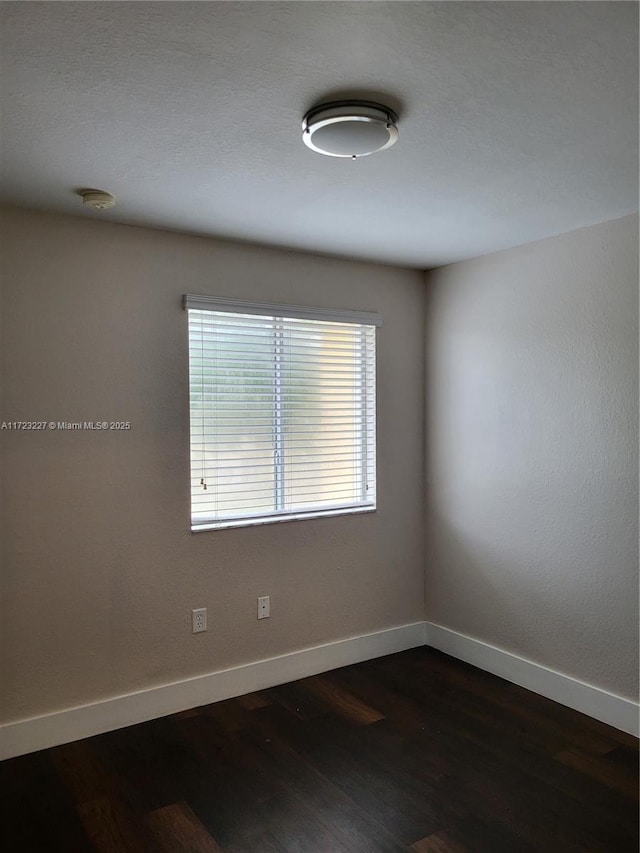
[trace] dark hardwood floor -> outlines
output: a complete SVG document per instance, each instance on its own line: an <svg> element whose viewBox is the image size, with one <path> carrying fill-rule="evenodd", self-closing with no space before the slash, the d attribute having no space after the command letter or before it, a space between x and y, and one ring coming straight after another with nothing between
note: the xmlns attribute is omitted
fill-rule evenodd
<svg viewBox="0 0 640 853"><path fill-rule="evenodd" d="M259 693L219 703L4 762L1 766L4 851L39 851L69 853L183 853L295 851L319 853L412 851L416 853L628 853L638 852L638 746L635 738L425 647L352 666Z"/></svg>

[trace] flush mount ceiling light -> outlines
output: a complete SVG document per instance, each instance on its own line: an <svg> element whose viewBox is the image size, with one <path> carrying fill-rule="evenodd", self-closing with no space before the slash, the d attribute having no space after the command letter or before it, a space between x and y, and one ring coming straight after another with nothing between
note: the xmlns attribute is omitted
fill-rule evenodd
<svg viewBox="0 0 640 853"><path fill-rule="evenodd" d="M304 143L312 150L328 156L355 159L389 148L398 139L397 116L390 108L374 102L354 100L325 103L316 106L305 115L302 124Z"/></svg>

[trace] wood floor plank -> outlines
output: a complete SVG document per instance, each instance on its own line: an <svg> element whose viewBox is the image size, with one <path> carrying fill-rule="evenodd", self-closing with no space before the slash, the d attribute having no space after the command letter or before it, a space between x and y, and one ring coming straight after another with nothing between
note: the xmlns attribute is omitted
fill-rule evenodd
<svg viewBox="0 0 640 853"><path fill-rule="evenodd" d="M326 702L304 687L307 679L289 684L281 685L266 692L273 702L282 707L298 718L304 720L325 715L329 709Z"/></svg>
<svg viewBox="0 0 640 853"><path fill-rule="evenodd" d="M220 730L214 718L205 714L188 720L182 719L175 721L179 747L174 757L173 767L185 800L201 822L221 847L226 850L228 846L236 845L239 849L254 836L260 839L266 807L272 794L257 775L248 773L238 766L238 761L234 754L234 736ZM264 829L263 835L270 834Z"/></svg>
<svg viewBox="0 0 640 853"><path fill-rule="evenodd" d="M107 795L109 783L107 770L101 761L97 753L95 739L90 738L55 747L51 751L51 757L60 778L66 786L76 804L98 799Z"/></svg>
<svg viewBox="0 0 640 853"><path fill-rule="evenodd" d="M448 833L443 831L432 835L415 843L411 847L412 853L467 853L467 851L458 844L453 841Z"/></svg>
<svg viewBox="0 0 640 853"><path fill-rule="evenodd" d="M384 719L384 715L374 708L361 701L351 693L332 681L330 677L317 676L312 678L305 679L302 683L305 689L325 702L332 710L351 721L358 724L365 725Z"/></svg>
<svg viewBox="0 0 640 853"><path fill-rule="evenodd" d="M348 796L277 734L277 730L263 714L256 717L256 729L247 734L267 756L273 772L277 773L283 784L292 792L298 795L324 825L337 827L342 845L356 853L366 850L370 853L399 853L406 848L378 821L363 810Z"/></svg>
<svg viewBox="0 0 640 853"><path fill-rule="evenodd" d="M639 762L638 750L627 747L617 747L606 754L606 761L616 767L618 767L629 774L634 778L638 778Z"/></svg>
<svg viewBox="0 0 640 853"><path fill-rule="evenodd" d="M94 759L99 761L102 774L107 785L106 792L107 796L121 801L134 812L141 815L182 799L182 791L171 768L172 761L170 727L165 719L156 719L147 723L127 727L115 732L109 732L92 739Z"/></svg>
<svg viewBox="0 0 640 853"><path fill-rule="evenodd" d="M237 735L233 753L240 769L260 777L268 799L268 818L267 823L270 833L286 848L292 844L296 849L313 851L325 849L345 853L353 853L335 820L325 820L323 814L302 794L299 785L291 784L291 775L283 773L273 755L273 737L253 739L244 732Z"/></svg>
<svg viewBox="0 0 640 853"><path fill-rule="evenodd" d="M385 718L393 722L405 732L410 732L423 730L429 723L431 719L419 703L412 702L395 690L387 689L375 675L367 675L358 665L337 670L330 673L332 681L345 689L349 689L369 705L374 705Z"/></svg>
<svg viewBox="0 0 640 853"><path fill-rule="evenodd" d="M28 851L32 853L95 853L79 817L71 796L57 773L50 749L0 763L0 849L4 851Z"/></svg>
<svg viewBox="0 0 640 853"><path fill-rule="evenodd" d="M269 705L271 701L265 693L259 692L261 693L251 693L237 698L237 700L245 710L252 711Z"/></svg>
<svg viewBox="0 0 640 853"><path fill-rule="evenodd" d="M189 851L189 853L221 853L221 849L185 801L165 806L146 815L144 820L154 838L157 845L157 853L175 853L175 851Z"/></svg>
<svg viewBox="0 0 640 853"><path fill-rule="evenodd" d="M153 841L146 831L141 821L137 821L135 817L123 803L115 798L106 796L78 804L78 813L92 844L92 849L97 853L145 853L153 849Z"/></svg>
<svg viewBox="0 0 640 853"><path fill-rule="evenodd" d="M204 708L202 712L214 718L218 723L223 731L231 733L239 731L251 725L251 721L250 712L236 699L230 699Z"/></svg>
<svg viewBox="0 0 640 853"><path fill-rule="evenodd" d="M386 725L384 720L365 726L351 724L342 717L329 715L314 720L312 725L306 724L302 727L291 727L290 722L275 709L264 709L271 712L271 718L281 737L286 740L330 781L359 806L369 818L380 820L392 835L407 844L435 830L434 817L428 800L420 786L399 768L378 760L374 744L378 743L381 732L379 727Z"/></svg>
<svg viewBox="0 0 640 853"><path fill-rule="evenodd" d="M282 846L278 840L270 833L261 829L258 841L251 838L236 843L232 843L224 847L225 853L256 853L257 850L261 853L289 853L288 848Z"/></svg>
<svg viewBox="0 0 640 853"><path fill-rule="evenodd" d="M568 750L556 755L557 760L580 771L632 800L636 797L638 792L637 775L629 772L624 768L616 767L605 758L597 756L591 756L576 750Z"/></svg>

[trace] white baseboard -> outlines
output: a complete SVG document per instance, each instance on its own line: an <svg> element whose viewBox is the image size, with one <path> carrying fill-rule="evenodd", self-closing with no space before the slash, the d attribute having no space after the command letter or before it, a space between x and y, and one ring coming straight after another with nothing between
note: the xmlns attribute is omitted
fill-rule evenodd
<svg viewBox="0 0 640 853"><path fill-rule="evenodd" d="M540 665L499 648L433 623L425 622L425 640L427 645L571 708L638 737L640 727L639 704Z"/></svg>
<svg viewBox="0 0 640 853"><path fill-rule="evenodd" d="M267 659L53 713L0 726L0 760L73 741L181 711L271 687L351 664L421 646L425 644L631 734L639 736L639 708L637 703L557 672L501 649L430 622L418 622L407 625L309 648Z"/></svg>
<svg viewBox="0 0 640 853"><path fill-rule="evenodd" d="M164 685L57 712L0 726L0 760L66 743L188 709L257 691L340 667L424 645L424 621L309 648L178 682Z"/></svg>

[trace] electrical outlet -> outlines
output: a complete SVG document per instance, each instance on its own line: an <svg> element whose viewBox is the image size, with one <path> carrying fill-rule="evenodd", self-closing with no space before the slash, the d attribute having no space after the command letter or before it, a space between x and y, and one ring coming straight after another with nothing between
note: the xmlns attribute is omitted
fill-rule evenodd
<svg viewBox="0 0 640 853"><path fill-rule="evenodd" d="M257 602L257 618L259 619L270 618L270 596L264 596L262 597L258 597Z"/></svg>
<svg viewBox="0 0 640 853"><path fill-rule="evenodd" d="M192 633L207 632L207 608L192 609Z"/></svg>

